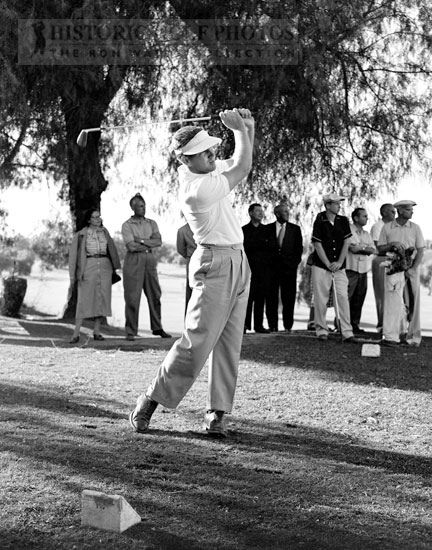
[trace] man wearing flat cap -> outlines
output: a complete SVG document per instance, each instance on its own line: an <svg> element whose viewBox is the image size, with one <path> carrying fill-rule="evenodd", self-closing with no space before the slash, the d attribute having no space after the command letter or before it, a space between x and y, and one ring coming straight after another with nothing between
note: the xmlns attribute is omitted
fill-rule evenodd
<svg viewBox="0 0 432 550"><path fill-rule="evenodd" d="M318 214L313 226L312 241L315 250L314 255L314 264L312 268L312 277L314 296L314 320L317 337L321 340L327 340L329 331L326 320L327 304L333 283L337 300L337 311L343 342L354 343L358 341L354 338L350 318L350 313L348 297L348 280L345 269L347 253L352 235L348 218L339 214L341 203L345 198L335 193L328 193L323 196L325 211Z"/></svg>
<svg viewBox="0 0 432 550"><path fill-rule="evenodd" d="M425 243L420 227L411 221L413 214L413 207L417 204L411 200L401 200L394 204L398 214L396 219L384 225L381 231L378 243L379 254L389 254L396 253L402 256L407 252L413 250L412 259L412 264L407 263L408 268L391 274L387 272L385 282L384 313L383 324L383 335L382 344L386 346L399 346L401 339L411 346L418 347L421 341L420 310L420 281L419 266L423 258Z"/></svg>

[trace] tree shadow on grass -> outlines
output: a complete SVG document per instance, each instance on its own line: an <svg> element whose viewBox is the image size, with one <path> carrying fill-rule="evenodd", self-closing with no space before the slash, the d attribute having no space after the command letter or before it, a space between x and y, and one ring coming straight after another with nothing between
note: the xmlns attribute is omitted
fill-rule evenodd
<svg viewBox="0 0 432 550"><path fill-rule="evenodd" d="M425 518L430 510L430 474L432 463L430 458L368 448L349 437L304 426L288 426L278 422L255 422L236 417L228 440L214 440L193 431L178 432L163 427L167 414L155 419L155 429L142 436L132 433L124 415L114 412L121 403L106 400L93 408L71 399L57 399L49 392L45 403L42 391L8 387L4 395L9 395L6 406L23 405L3 421L0 448L9 456L20 457L24 468L31 468L47 482L62 490L62 498L79 501L82 489L92 489L112 494L122 494L145 520L121 535L107 534L77 527L78 515L76 511L66 518L60 509L51 534L48 528L25 527L29 514L14 519L21 526L4 533L3 541L13 541L16 548L32 548L101 547L119 550L148 547L158 549L278 549L294 548L345 550L428 548L432 530L422 522L421 507ZM404 500L418 503L416 514L400 522ZM412 495L403 495L402 484L417 485ZM187 420L195 425L198 421L196 413L186 412ZM374 504L374 498L388 501L387 506ZM24 494L27 503L33 498L31 491ZM423 486L424 502L419 495L419 485ZM85 418L91 418L91 431ZM16 487L15 494L19 494L23 487ZM96 539L105 546L94 546ZM391 507L400 504L398 511Z"/></svg>
<svg viewBox="0 0 432 550"><path fill-rule="evenodd" d="M134 351L140 352L149 349L169 349L175 339L163 339L154 336L144 337L136 337L135 341L130 342L125 340L125 331L121 328L110 326L103 326L101 331L104 336L105 341L95 341L92 334L93 326L92 321L84 321L83 326L86 331L81 331L79 343L72 346L69 342L73 331L73 325L55 318L33 320L0 318L0 344L30 347L68 348L73 349L77 347L95 349L111 350Z"/></svg>
<svg viewBox="0 0 432 550"><path fill-rule="evenodd" d="M342 380L364 385L374 384L380 386L424 392L432 390L432 338L424 338L420 347L415 349L404 346L397 348L386 348L380 347L381 357L363 357L361 353L362 345L348 344L342 344L338 335L332 335L326 342L318 341L316 337L309 334L282 334L276 336L266 335L256 338L244 338L241 356L242 360L265 364L277 368L289 367L299 369L323 372L338 376Z"/></svg>
<svg viewBox="0 0 432 550"><path fill-rule="evenodd" d="M84 403L82 399L80 401L75 397L69 397L59 394L58 387L41 386L36 388L34 385L24 386L19 386L15 384L0 383L0 399L2 406L19 405L20 408L29 408L36 409L42 412L53 411L68 415L73 415L81 417L92 417L123 418L125 415L114 412L112 408L120 408L122 404L115 401L109 401L93 396L87 399L91 404ZM10 415L11 419L16 418L17 414L15 408ZM1 416L9 416L6 410ZM21 417L20 411L17 416ZM24 418L26 421L26 414Z"/></svg>
<svg viewBox="0 0 432 550"><path fill-rule="evenodd" d="M287 367L331 373L343 380L364 385L374 384L380 386L425 392L432 390L432 338L424 338L420 348L414 349L408 347L392 348L380 348L381 356L374 358L361 356L361 345L342 344L338 335L332 335L327 342L319 342L312 333L298 331L291 334L281 333L274 335L248 335L243 341L241 356L242 360L279 368ZM0 344L16 346L60 348L75 349L75 348L132 352L139 352L156 349L169 351L176 338L162 339L158 337L139 338L131 342L125 341L123 330L115 327L104 327L105 341L94 341L91 334L82 335L79 344L73 346L69 343L71 327L57 321L20 321L19 325L29 333L25 335L13 334L0 330Z"/></svg>

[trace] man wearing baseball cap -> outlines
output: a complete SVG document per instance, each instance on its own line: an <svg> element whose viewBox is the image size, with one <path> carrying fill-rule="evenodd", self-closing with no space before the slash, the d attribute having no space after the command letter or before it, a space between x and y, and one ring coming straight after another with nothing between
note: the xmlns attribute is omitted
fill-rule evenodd
<svg viewBox="0 0 432 550"><path fill-rule="evenodd" d="M315 249L314 258L314 264L312 268L312 278L314 297L314 320L316 333L319 340L327 340L329 331L326 319L327 305L332 284L334 285L337 301L336 312L338 316L343 342L350 343L358 343L354 337L350 319L350 314L348 296L348 280L345 270L345 264L351 235L352 235L348 218L339 214L341 203L346 198L336 193L328 193L323 196L325 211L318 214L313 226L312 241Z"/></svg>
<svg viewBox="0 0 432 550"><path fill-rule="evenodd" d="M187 126L177 131L173 138L173 148L181 165L179 169L180 193L180 207L192 230L197 247L191 258L189 277L192 293L187 309L183 333L170 350L146 392L138 398L136 407L129 417L130 423L136 432L142 433L147 431L151 416L159 403L168 408L175 408L190 388L209 357L207 412L205 416L205 429L210 436L225 437L227 433L224 423L224 414L232 411L249 289L250 270L243 247L243 231L229 201L229 192L248 175L252 164L252 147L254 136L254 120L248 108L222 111L219 116L223 124L234 133L235 147L233 158L224 161L216 160L215 148L222 140L208 134L205 130L192 126Z"/></svg>
<svg viewBox="0 0 432 550"><path fill-rule="evenodd" d="M397 218L383 226L378 242L378 249L381 254L396 252L402 252L409 248L414 247L413 263L410 268L405 271L385 275L385 288L382 344L386 346L399 346L401 335L408 345L418 347L421 341L420 310L420 276L418 268L423 258L425 243L420 227L411 221L413 214L413 207L417 204L411 200L401 200L394 204L398 214Z"/></svg>

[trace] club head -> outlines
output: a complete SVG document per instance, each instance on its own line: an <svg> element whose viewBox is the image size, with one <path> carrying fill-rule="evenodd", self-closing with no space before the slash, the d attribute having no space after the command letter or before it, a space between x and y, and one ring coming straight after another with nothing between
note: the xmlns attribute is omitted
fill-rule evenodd
<svg viewBox="0 0 432 550"><path fill-rule="evenodd" d="M86 147L88 138L88 131L84 130L82 130L79 135L77 139L77 145L81 147Z"/></svg>

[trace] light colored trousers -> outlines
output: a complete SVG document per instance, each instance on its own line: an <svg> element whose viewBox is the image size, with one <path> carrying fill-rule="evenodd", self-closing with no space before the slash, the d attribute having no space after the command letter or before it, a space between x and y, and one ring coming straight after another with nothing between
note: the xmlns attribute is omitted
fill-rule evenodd
<svg viewBox="0 0 432 550"><path fill-rule="evenodd" d="M375 255L372 261L372 275L374 294L376 306L377 318L377 328L382 330L383 324L384 306L385 284L385 279L386 275L384 266L382 266L383 261L388 261L388 257Z"/></svg>
<svg viewBox="0 0 432 550"><path fill-rule="evenodd" d="M242 245L233 245L232 247L198 246L191 258L189 269L189 276L192 293L187 309L183 333L168 353L146 393L152 399L168 408L175 408L187 393L209 358L207 408L231 413L237 380L239 362L249 290L250 270Z"/></svg>
<svg viewBox="0 0 432 550"><path fill-rule="evenodd" d="M407 333L406 339L408 343L416 343L420 344L421 340L420 309L420 280L418 270L410 270L406 272L397 273L390 275L385 275L385 294L384 307L383 330L383 339L395 342L400 342L400 334Z"/></svg>
<svg viewBox="0 0 432 550"><path fill-rule="evenodd" d="M337 301L337 309L335 304L335 310L338 315L342 336L345 339L354 335L350 321L350 313L348 297L348 279L346 275L345 269L338 270L333 274L327 270L313 265L312 270L312 279L314 295L314 321L317 336L328 334L328 328L326 319L327 305L334 274L334 279Z"/></svg>

